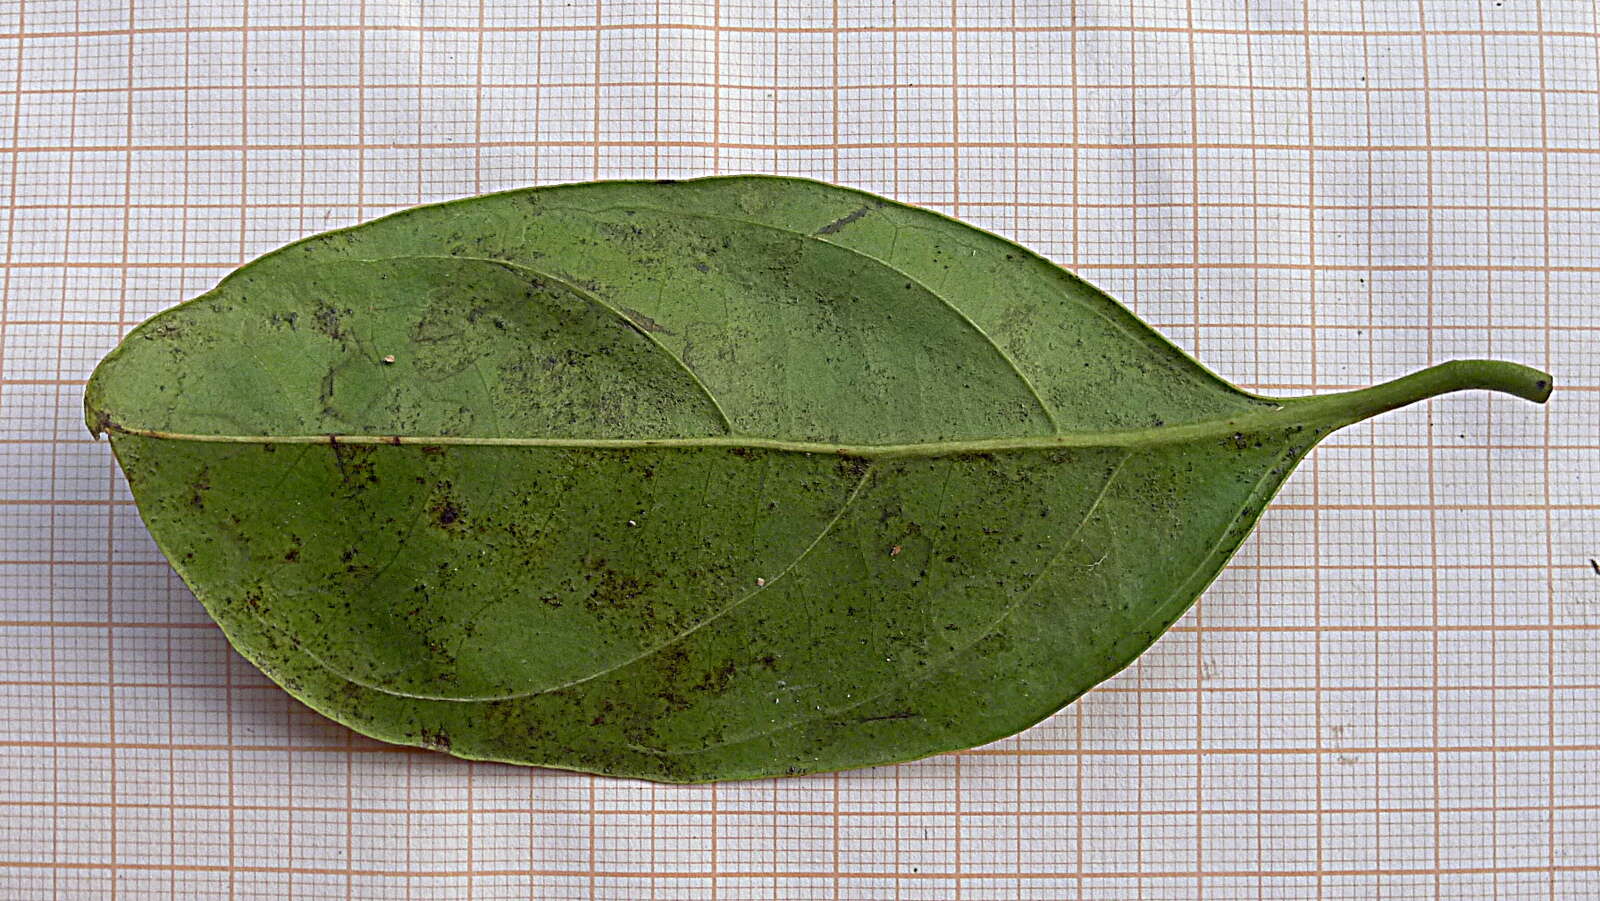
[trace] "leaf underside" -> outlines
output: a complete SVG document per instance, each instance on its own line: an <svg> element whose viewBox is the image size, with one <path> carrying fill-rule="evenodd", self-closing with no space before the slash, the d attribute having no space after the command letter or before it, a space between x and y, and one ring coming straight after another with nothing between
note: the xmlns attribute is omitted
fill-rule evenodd
<svg viewBox="0 0 1600 901"><path fill-rule="evenodd" d="M1368 391L1284 401L1251 396L1210 374L1094 287L1010 242L939 215L852 190L792 178L732 177L673 183L607 182L524 190L424 207L296 243L244 266L208 293L141 324L97 369L85 395L90 429L107 434L154 538L238 650L307 705L370 736L465 756L678 782L761 777L895 762L999 739L1038 721L1130 662L1182 614L1227 561L1297 461L1329 430L1440 391L1486 386L1542 401L1550 377L1509 363L1450 363Z"/></svg>

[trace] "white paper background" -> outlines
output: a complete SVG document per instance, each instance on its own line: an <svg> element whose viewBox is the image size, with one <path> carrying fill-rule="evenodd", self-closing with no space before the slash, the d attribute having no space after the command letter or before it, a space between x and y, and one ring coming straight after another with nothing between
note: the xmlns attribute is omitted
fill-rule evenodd
<svg viewBox="0 0 1600 901"><path fill-rule="evenodd" d="M911 2L312 2L0 1L0 603L0 894L10 897L879 899L1593 897L1600 873L1600 501L1600 200L1600 46L1595 2ZM1284 395L1363 385L1455 356L1501 356L1551 369L1561 388L1547 408L1478 393L1442 398L1341 433L1312 456L1199 607L1129 670L1025 735L968 753L843 775L682 788L488 765L377 745L308 713L233 654L147 538L105 446L88 440L78 410L91 365L138 321L204 289L240 262L300 236L425 201L543 182L747 171L807 174L930 206L1008 235L1098 282L1230 380Z"/></svg>

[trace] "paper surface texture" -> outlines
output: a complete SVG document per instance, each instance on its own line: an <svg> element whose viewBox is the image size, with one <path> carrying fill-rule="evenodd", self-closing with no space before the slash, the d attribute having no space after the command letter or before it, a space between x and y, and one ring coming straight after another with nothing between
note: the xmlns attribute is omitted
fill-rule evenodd
<svg viewBox="0 0 1600 901"><path fill-rule="evenodd" d="M1594 897L1600 884L1600 284L1600 10L1593 2L865 2L146 2L0 1L0 584L0 894L8 898L943 899ZM806 175L928 206L1007 236L1097 283L1215 371L1246 388L1284 396L1363 386L1455 357L1499 357L1548 369L1559 387L1547 407L1477 392L1446 396L1343 431L1313 453L1197 608L1128 670L1030 731L988 747L905 765L781 781L677 787L485 764L373 743L308 711L237 657L149 540L109 452L81 424L81 389L95 362L140 320L205 290L238 264L291 240L408 206L516 186L619 177L673 178L735 171Z"/></svg>

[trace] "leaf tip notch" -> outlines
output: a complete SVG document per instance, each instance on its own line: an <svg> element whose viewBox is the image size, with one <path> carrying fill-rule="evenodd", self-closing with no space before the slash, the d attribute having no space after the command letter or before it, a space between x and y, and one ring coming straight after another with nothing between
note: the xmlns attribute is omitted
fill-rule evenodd
<svg viewBox="0 0 1600 901"><path fill-rule="evenodd" d="M1554 388L1554 378L1548 373L1528 366L1500 361L1480 360L1467 360L1445 365L1460 365L1465 371L1464 378L1478 380L1465 387L1475 387L1504 392L1540 404L1546 403Z"/></svg>
<svg viewBox="0 0 1600 901"><path fill-rule="evenodd" d="M112 429L115 425L109 413L99 401L98 383L91 377L90 383L86 386L83 397L83 407L85 424L92 437L99 439Z"/></svg>

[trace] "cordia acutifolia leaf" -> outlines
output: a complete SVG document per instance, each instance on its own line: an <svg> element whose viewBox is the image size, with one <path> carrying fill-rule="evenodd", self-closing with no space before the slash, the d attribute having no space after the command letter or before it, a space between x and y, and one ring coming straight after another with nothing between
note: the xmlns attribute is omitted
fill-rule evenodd
<svg viewBox="0 0 1600 901"><path fill-rule="evenodd" d="M1020 246L957 221L858 191L797 179L733 176L674 183L604 182L513 191L415 209L296 243L246 264L206 294L146 321L98 366L85 395L89 428L107 434L151 534L236 648L303 703L370 736L472 757L670 781L748 778L895 762L994 740L1036 723L1133 660L1185 611L1219 571L1297 462L1330 430L1444 391L1484 387L1543 402L1550 376L1512 363L1457 360L1364 391L1277 400L1243 392L1204 369L1102 292Z"/></svg>

